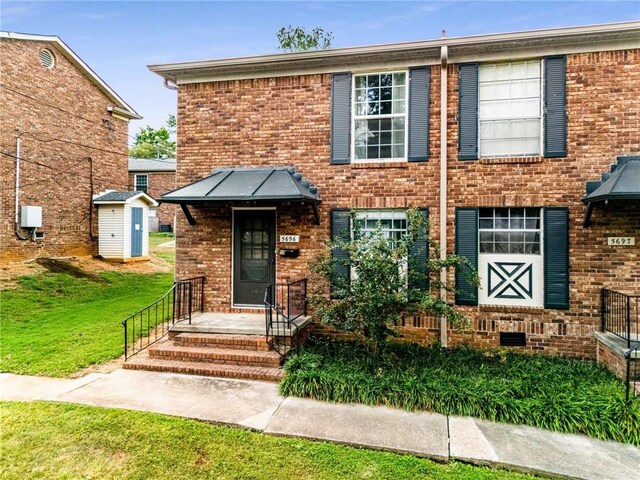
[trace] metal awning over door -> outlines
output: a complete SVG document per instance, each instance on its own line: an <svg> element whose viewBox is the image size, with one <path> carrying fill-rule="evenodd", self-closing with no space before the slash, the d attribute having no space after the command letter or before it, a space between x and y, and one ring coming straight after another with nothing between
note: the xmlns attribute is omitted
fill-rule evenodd
<svg viewBox="0 0 640 480"><path fill-rule="evenodd" d="M224 168L216 169L212 175L165 194L160 197L160 203L180 204L191 224L193 220L186 206L218 202L287 202L309 204L313 209L314 214L317 224L318 220L317 206L320 202L316 186L314 186L292 167L257 167L253 168Z"/></svg>
<svg viewBox="0 0 640 480"><path fill-rule="evenodd" d="M599 202L607 202L611 200L636 201L640 201L640 156L619 156L615 164L612 165L611 171L603 174L600 181L588 182L586 186L587 194L583 200L587 207L584 222L584 228L590 225L594 205Z"/></svg>

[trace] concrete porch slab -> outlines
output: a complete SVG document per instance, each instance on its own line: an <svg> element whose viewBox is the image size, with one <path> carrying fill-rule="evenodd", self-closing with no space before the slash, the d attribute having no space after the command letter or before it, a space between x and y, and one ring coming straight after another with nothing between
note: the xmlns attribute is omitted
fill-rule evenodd
<svg viewBox="0 0 640 480"><path fill-rule="evenodd" d="M92 405L153 412L227 424L234 424L262 430L283 399L278 393L278 388L276 384L265 382L234 380L178 374L140 371L118 370L82 388L60 395L54 400Z"/></svg>
<svg viewBox="0 0 640 480"><path fill-rule="evenodd" d="M186 321L179 322L171 328L171 332L182 333L203 333L226 334L255 335L265 335L266 328L265 315L258 313L232 313L210 312L199 312L192 315L191 325ZM301 329L311 321L310 317L300 317L293 322Z"/></svg>
<svg viewBox="0 0 640 480"><path fill-rule="evenodd" d="M404 452L445 461L449 459L448 444L447 418L443 415L425 412L416 413L379 406L373 407L361 405L338 404L291 397L287 397L284 401L267 426L265 432L274 434L323 440L399 452Z"/></svg>
<svg viewBox="0 0 640 480"><path fill-rule="evenodd" d="M631 445L599 440L580 435L552 432L532 427L498 423L466 417L449 417L449 424L451 457L472 463L503 466L529 473L553 474L564 477L599 480L604 479L628 479L637 477L640 460L640 450Z"/></svg>

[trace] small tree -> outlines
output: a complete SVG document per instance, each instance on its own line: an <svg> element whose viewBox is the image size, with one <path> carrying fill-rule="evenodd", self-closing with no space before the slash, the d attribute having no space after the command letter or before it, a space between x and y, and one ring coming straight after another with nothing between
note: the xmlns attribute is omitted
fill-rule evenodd
<svg viewBox="0 0 640 480"><path fill-rule="evenodd" d="M175 158L176 154L176 142L171 139L175 136L176 120L175 115L169 115L166 125L158 129L155 129L149 126L142 128L135 136L133 145L129 150L129 156L136 158Z"/></svg>
<svg viewBox="0 0 640 480"><path fill-rule="evenodd" d="M462 267L467 273L470 282L479 284L477 273L465 257L450 255L442 261L437 255L438 247L427 235L428 227L418 210L412 209L407 212L407 232L397 240L391 240L378 228L374 233L362 234L355 212L351 212L351 222L354 227L349 241L338 240L330 242L327 248L316 260L312 266L313 279L310 300L315 316L322 322L356 335L369 344L371 351L376 355L380 347L395 331L391 329L404 315L434 314L443 315L458 329L467 323L467 318L439 297L441 287L454 294L454 287L439 280L440 271ZM426 238L426 249L434 253L426 263L420 264L415 255L417 242ZM332 252L335 248L347 252L344 259L332 259ZM351 275L340 274L338 266L343 266ZM329 288L333 294L327 296Z"/></svg>
<svg viewBox="0 0 640 480"><path fill-rule="evenodd" d="M290 24L288 28L283 27L278 31L277 36L279 44L279 48L287 52L305 51L323 49L327 49L331 47L331 42L333 39L333 34L319 27L315 27L309 33L302 27L292 27Z"/></svg>

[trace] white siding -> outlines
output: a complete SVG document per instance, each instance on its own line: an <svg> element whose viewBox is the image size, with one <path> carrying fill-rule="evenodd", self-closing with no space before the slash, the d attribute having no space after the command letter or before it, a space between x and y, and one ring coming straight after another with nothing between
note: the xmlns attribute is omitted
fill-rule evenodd
<svg viewBox="0 0 640 480"><path fill-rule="evenodd" d="M125 249L125 238L124 233L126 224L124 221L124 205L101 205L98 212L99 246L99 255L105 258L123 258Z"/></svg>

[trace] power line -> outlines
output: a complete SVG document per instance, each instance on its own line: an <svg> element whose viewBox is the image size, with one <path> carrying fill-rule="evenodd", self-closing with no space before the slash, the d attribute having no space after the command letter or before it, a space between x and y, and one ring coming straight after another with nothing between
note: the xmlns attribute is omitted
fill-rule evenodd
<svg viewBox="0 0 640 480"><path fill-rule="evenodd" d="M55 109L66 114L74 116L92 124L100 126L107 128L111 133L117 133L112 130L106 124L100 123L78 114L64 109L55 105L50 104L43 101L37 98L22 92L12 89L8 87L4 84L0 82L0 87L31 100L44 106ZM119 134L125 135L131 139L136 140L136 136L132 136L126 132L122 132Z"/></svg>
<svg viewBox="0 0 640 480"><path fill-rule="evenodd" d="M25 162L53 170L54 172L46 176L46 179L39 179L33 182L21 183L20 188L24 187L42 184L50 180L54 177L58 177L69 173L73 169L80 165L84 161L90 157L84 157L78 160L70 167L61 171L53 166L47 165L37 161L22 157L20 157L21 162ZM96 180L107 183L113 180L110 178L94 175L94 180ZM87 180L91 179L90 175L85 175L78 173L74 173L72 178L81 178ZM0 154L13 158L17 156L0 151ZM7 187L3 188L0 188L0 191L5 191L14 190L14 187ZM128 183L128 174L127 177L127 182L124 186L134 188L133 184Z"/></svg>

